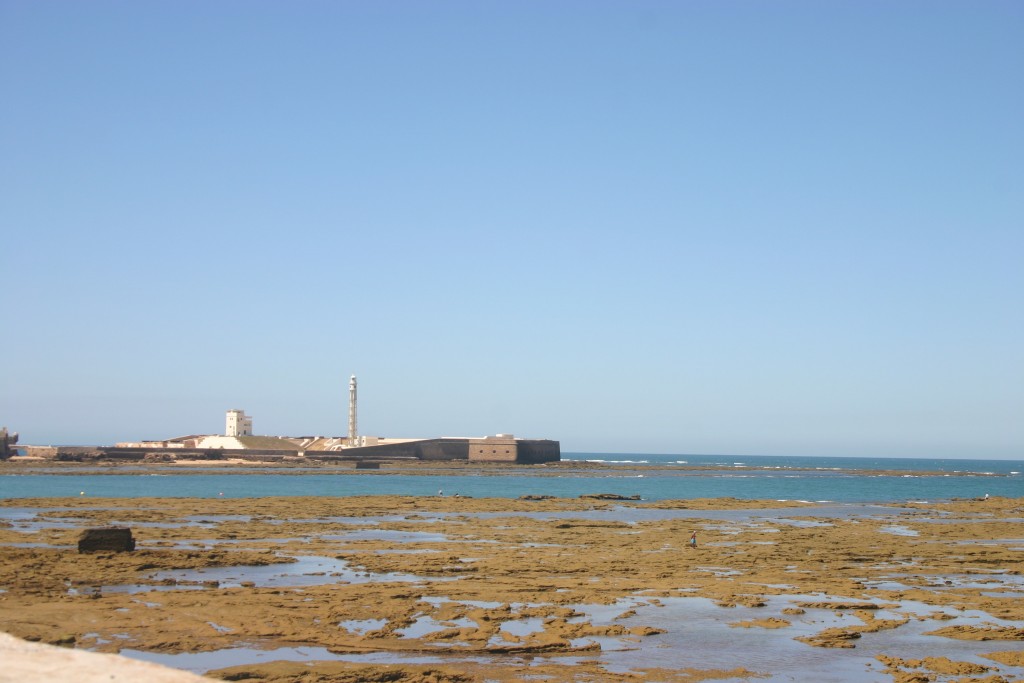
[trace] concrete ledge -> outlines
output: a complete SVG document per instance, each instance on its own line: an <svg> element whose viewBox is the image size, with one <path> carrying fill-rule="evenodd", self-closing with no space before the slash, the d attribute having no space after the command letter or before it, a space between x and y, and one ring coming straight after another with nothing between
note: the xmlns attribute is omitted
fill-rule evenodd
<svg viewBox="0 0 1024 683"><path fill-rule="evenodd" d="M188 672L112 654L97 653L25 641L5 633L0 633L0 683L51 683L55 681L74 681L78 683L136 683L143 681L150 683L210 683L211 679Z"/></svg>

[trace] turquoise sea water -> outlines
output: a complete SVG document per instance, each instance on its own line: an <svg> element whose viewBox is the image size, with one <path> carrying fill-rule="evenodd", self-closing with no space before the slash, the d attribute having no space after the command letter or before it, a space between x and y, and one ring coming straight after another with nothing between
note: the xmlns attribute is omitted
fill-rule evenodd
<svg viewBox="0 0 1024 683"><path fill-rule="evenodd" d="M429 475L410 470L357 471L350 469L271 470L267 473L233 468L230 472L204 468L201 474L166 474L122 468L123 474L93 474L86 470L52 470L42 474L0 475L0 498L14 498L87 495L97 497L189 497L342 496L385 494L414 495L460 494L465 496L514 498L528 493L567 497L599 493L641 496L645 500L681 499L730 496L735 498L853 502L893 502L995 496L1024 497L1024 460L982 460L671 455L563 453L563 461L580 462L581 468L530 466L521 470L496 469L494 475ZM653 466L682 463L711 469L665 471ZM596 470L582 466L586 462L600 462L613 466ZM944 472L946 476L919 476L915 472Z"/></svg>

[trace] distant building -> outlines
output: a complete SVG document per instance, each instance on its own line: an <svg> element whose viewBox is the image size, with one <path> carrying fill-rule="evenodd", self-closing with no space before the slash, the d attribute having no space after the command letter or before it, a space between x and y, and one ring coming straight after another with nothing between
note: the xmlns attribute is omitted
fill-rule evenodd
<svg viewBox="0 0 1024 683"><path fill-rule="evenodd" d="M224 435L191 435L156 441L121 442L112 447L81 448L65 447L44 449L33 447L35 455L60 460L114 459L127 461L157 457L164 461L192 457L217 459L226 456L257 461L287 458L306 458L325 461L350 461L377 468L381 462L391 460L456 461L528 464L539 464L560 461L560 442L546 439L522 439L508 433L479 437L403 438L363 435L357 434L356 415L357 406L356 377L350 379L349 432L348 436L253 436L253 419L240 409L227 410Z"/></svg>
<svg viewBox="0 0 1024 683"><path fill-rule="evenodd" d="M236 409L226 411L226 427L225 436L231 437L250 436L253 434L252 427L252 418L245 415L244 411Z"/></svg>
<svg viewBox="0 0 1024 683"><path fill-rule="evenodd" d="M17 450L13 447L18 443L19 437L18 432L9 433L6 426L0 428L0 460L4 460L16 454Z"/></svg>

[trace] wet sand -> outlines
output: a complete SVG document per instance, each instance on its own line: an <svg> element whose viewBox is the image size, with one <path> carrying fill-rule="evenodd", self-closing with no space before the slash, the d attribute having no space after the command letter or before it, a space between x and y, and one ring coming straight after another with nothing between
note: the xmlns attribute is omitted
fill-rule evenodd
<svg viewBox="0 0 1024 683"><path fill-rule="evenodd" d="M335 498L183 499L19 499L0 502L0 623L3 631L27 640L110 653L124 651L204 672L210 677L246 681L515 681L661 681L750 680L787 674L827 655L848 668L831 680L978 681L1024 680L1024 498L921 503L869 514L827 514L817 505L729 499L641 502L588 499L531 500L376 496ZM133 553L78 553L75 545L82 528L112 525L130 526L139 545ZM688 647L709 635L693 626L702 618L728 629L727 640L711 650ZM764 643L794 653L787 672L757 654ZM686 547L695 529L699 547Z"/></svg>

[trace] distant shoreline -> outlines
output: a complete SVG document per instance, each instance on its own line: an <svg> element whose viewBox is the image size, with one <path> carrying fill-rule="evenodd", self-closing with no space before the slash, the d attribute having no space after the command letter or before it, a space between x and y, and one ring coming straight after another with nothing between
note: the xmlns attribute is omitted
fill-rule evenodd
<svg viewBox="0 0 1024 683"><path fill-rule="evenodd" d="M290 474L298 476L304 473L359 475L373 476L379 474L416 476L429 474L493 476L506 473L522 476L562 476L574 472L614 471L677 472L697 475L739 471L768 472L786 471L797 472L820 472L821 468L806 466L764 466L746 464L733 466L697 465L678 463L597 462L589 460L568 460L539 464L488 463L453 461L413 461L381 462L379 470L358 470L354 462L328 462L299 458L291 458L274 461L256 461L231 456L221 459L187 459L164 462L125 462L106 460L84 462L62 461L36 457L18 456L5 461L0 461L0 474L75 474L87 469L93 475L114 474L134 474L150 472L186 474ZM851 476L979 477L988 478L1003 478L1011 475L1005 473L960 471L858 468L836 469L839 473Z"/></svg>

